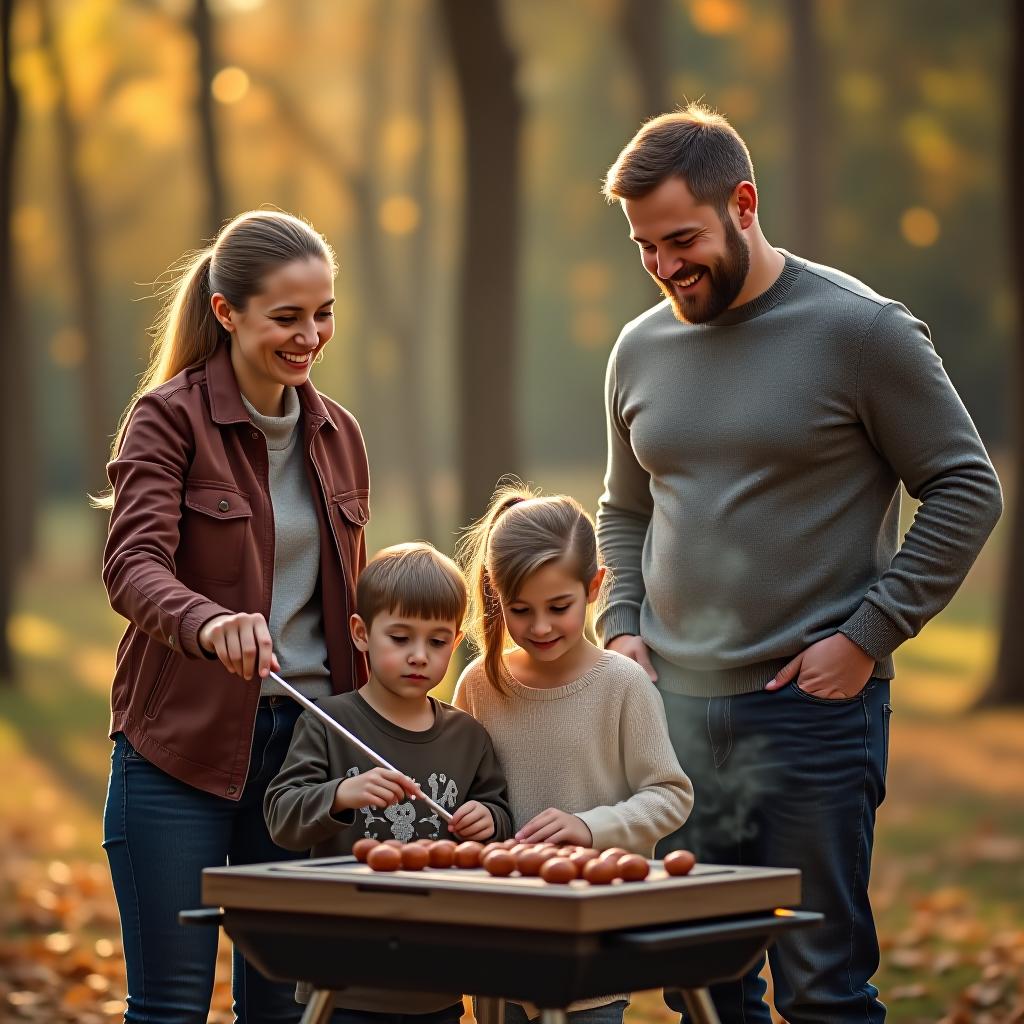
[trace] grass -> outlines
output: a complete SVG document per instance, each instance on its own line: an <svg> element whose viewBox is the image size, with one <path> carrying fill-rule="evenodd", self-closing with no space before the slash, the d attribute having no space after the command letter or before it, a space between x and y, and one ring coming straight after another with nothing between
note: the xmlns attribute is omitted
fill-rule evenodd
<svg viewBox="0 0 1024 1024"><path fill-rule="evenodd" d="M999 545L991 545L946 613L899 651L892 726L888 797L879 814L872 892L884 955L877 982L895 1024L990 1024L1024 1020L1024 803L1024 715L1016 712L968 713L987 679L997 643L992 627ZM1 958L47 956L37 936L80 932L85 945L103 949L110 977L92 983L103 990L88 1014L67 1008L82 979L70 976L48 1020L110 1020L120 1013L123 984L116 961L117 936L100 843L100 824L109 754L106 733L109 685L121 623L108 607L97 577L98 556L80 512L55 506L44 521L43 546L49 556L26 575L10 633L23 672L18 688L0 690L0 755L5 785L0 788L0 886ZM88 915L55 916L54 904L65 896L68 876L85 879L96 893ZM628 1024L653 1024L674 1019L655 993L640 993L628 1012ZM226 977L221 973L213 1021L225 1020ZM569 482L585 500L596 483L592 477ZM371 535L371 548L402 534L393 523L394 533ZM0 1007L12 990L0 972Z"/></svg>

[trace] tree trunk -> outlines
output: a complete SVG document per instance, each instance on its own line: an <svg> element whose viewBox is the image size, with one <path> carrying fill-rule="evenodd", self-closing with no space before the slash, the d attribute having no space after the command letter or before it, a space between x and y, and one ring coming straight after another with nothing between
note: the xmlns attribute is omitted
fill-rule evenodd
<svg viewBox="0 0 1024 1024"><path fill-rule="evenodd" d="M58 154L56 171L66 216L66 243L73 302L83 346L83 358L79 375L84 431L81 441L84 490L97 494L107 485L105 467L113 419L107 397L107 384L102 362L102 342L99 321L99 300L100 288L96 268L94 233L88 212L84 186L77 172L79 160L78 128L74 121L69 104L67 79L53 30L53 20L49 0L39 0L42 47L48 55L56 88L56 100L54 111Z"/></svg>
<svg viewBox="0 0 1024 1024"><path fill-rule="evenodd" d="M199 145L203 177L207 192L207 209L205 219L205 229L210 240L214 238L227 218L225 190L219 162L212 90L212 81L216 71L216 61L213 34L213 24L207 0L196 0L192 18L192 29L197 45L197 78L196 116L199 129Z"/></svg>
<svg viewBox="0 0 1024 1024"><path fill-rule="evenodd" d="M1024 553L1024 410L1020 407L1024 397L1024 201L1019 186L1024 177L1024 4L1010 4L1012 41L1010 51L1009 118L1006 191L1009 214L1010 263L1015 280L1018 311L1012 369L1011 373L1016 400L1009 403L1015 420L1012 425L1015 457L1015 499L1007 505L1013 517L1007 529L1009 536L1000 640L995 673L987 689L978 702L978 707L1024 706Z"/></svg>
<svg viewBox="0 0 1024 1024"><path fill-rule="evenodd" d="M413 281L401 304L388 307L394 309L395 336L400 356L397 389L401 405L398 414L402 443L405 478L408 482L415 521L414 530L417 536L438 544L431 491L434 475L429 423L430 396L425 385L429 360L429 309L435 290L431 287L433 207L431 184L433 109L433 78L435 47L433 8L421 11L421 22L416 53L416 88L423 142L411 191L420 208L420 219L412 244Z"/></svg>
<svg viewBox="0 0 1024 1024"><path fill-rule="evenodd" d="M25 347L17 329L17 289L14 279L14 257L12 231L12 217L19 118L18 96L10 74L10 34L13 0L0 0L0 55L2 62L3 121L0 139L0 302L4 311L0 324L0 350L8 367L11 359L21 360ZM13 684L14 666L7 627L12 611L16 557L14 521L14 510L20 505L17 500L0 501L0 687ZM22 374L11 372L3 375L3 437L0 441L0 471L9 480L16 449L34 434L31 423L16 423L13 414L13 401L18 392L30 390L30 381Z"/></svg>
<svg viewBox="0 0 1024 1024"><path fill-rule="evenodd" d="M3 254L0 258L0 286L5 313L1 329L6 340L3 348L6 368L3 400L7 414L3 455L5 478L15 482L16 499L3 513L2 537L7 549L6 556L12 575L28 563L34 554L39 497L38 451L33 384L33 346L26 342L19 300L16 259L12 229L16 182L16 157L20 125L20 100L10 73L10 27L15 0L2 0L3 151L0 177Z"/></svg>
<svg viewBox="0 0 1024 1024"><path fill-rule="evenodd" d="M666 69L665 46L666 21L664 0L646 0L642 3L635 0L624 0L621 24L622 37L627 50L640 93L642 119L646 120L666 111Z"/></svg>
<svg viewBox="0 0 1024 1024"><path fill-rule="evenodd" d="M498 0L442 0L440 7L448 38L463 112L465 195L457 324L457 471L462 490L460 519L464 523L482 514L499 475L520 470L517 422L518 348L520 131L521 109L515 87L516 61L503 30Z"/></svg>
<svg viewBox="0 0 1024 1024"><path fill-rule="evenodd" d="M815 9L816 0L789 0L789 18L791 29L791 151L793 158L790 177L792 184L792 248L800 256L817 261L825 260L824 200L826 176L826 136L823 108L825 101L825 78L822 66L822 51L816 28Z"/></svg>
<svg viewBox="0 0 1024 1024"><path fill-rule="evenodd" d="M355 410L371 450L385 451L390 423L386 389L382 389L373 369L372 348L379 329L391 336L392 328L386 319L392 303L397 300L388 287L377 210L379 198L375 185L374 176L379 160L381 129L388 116L388 62L383 56L389 37L388 9L377 7L368 10L368 50L380 56L365 67L364 102L361 151L362 159L358 166L345 167L342 161L336 161L353 195L355 220L354 231L360 256L355 262L363 282L359 312L354 333L353 365L361 399Z"/></svg>

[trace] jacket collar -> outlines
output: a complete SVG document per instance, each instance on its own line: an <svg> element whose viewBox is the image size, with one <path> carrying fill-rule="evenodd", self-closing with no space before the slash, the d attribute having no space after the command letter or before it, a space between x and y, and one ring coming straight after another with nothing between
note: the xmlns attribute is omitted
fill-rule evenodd
<svg viewBox="0 0 1024 1024"><path fill-rule="evenodd" d="M250 417L243 403L230 358L230 345L226 342L221 342L206 362L206 373L211 415L214 422L221 424L250 422ZM320 395L308 378L297 390L304 417L313 431L325 423L335 426Z"/></svg>

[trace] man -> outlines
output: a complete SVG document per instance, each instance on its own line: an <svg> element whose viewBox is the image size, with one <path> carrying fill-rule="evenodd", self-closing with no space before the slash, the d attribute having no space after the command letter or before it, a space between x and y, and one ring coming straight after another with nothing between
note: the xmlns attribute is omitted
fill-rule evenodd
<svg viewBox="0 0 1024 1024"><path fill-rule="evenodd" d="M825 924L780 938L770 953L776 1007L790 1024L884 1021L885 1009L871 980L878 965L878 946L867 893L875 812L884 795L893 650L944 607L959 586L1002 510L999 483L979 437L930 343L928 328L901 306L846 275L771 247L759 228L754 174L745 144L725 119L696 104L644 124L606 176L605 196L621 205L645 267L666 298L625 327L610 357L607 379L608 468L598 519L599 541L614 583L598 626L606 646L639 661L661 690L680 761L695 782L695 815L671 844L691 846L703 861L800 867L803 874L803 908L824 912ZM743 979L714 987L712 995L724 1024L770 1022L757 968ZM899 482L921 503L906 537L899 543Z"/></svg>

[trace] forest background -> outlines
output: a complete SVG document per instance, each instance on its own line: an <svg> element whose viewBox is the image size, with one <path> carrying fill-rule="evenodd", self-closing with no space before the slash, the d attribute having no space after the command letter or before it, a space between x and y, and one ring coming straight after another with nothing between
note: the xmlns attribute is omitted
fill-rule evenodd
<svg viewBox="0 0 1024 1024"><path fill-rule="evenodd" d="M369 548L421 536L450 551L458 528L480 513L499 474L511 471L596 507L604 461L602 386L607 355L621 326L660 298L641 268L621 214L599 196L601 176L645 117L697 98L726 114L749 143L757 172L762 226L772 243L852 274L930 323L938 352L998 465L1008 500L1005 517L952 606L899 652L888 798L880 813L874 892L884 950L880 986L895 1022L1024 1022L1024 751L1024 548L1017 497L1022 389L1024 12L1010 1L905 0L345 0L0 0L3 118L0 145L0 465L7 488L0 509L0 989L0 1019L111 1021L123 1011L123 968L99 831L108 757L107 698L120 622L108 608L97 574L105 520L85 499L102 488L110 436L146 362L156 286L170 265L239 210L268 205L306 216L338 250L337 331L314 381L361 420L374 473ZM669 1019L656 997L640 996L628 1012L632 1022ZM212 1020L226 1020L223 976Z"/></svg>

